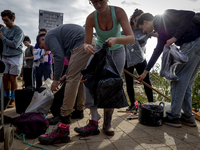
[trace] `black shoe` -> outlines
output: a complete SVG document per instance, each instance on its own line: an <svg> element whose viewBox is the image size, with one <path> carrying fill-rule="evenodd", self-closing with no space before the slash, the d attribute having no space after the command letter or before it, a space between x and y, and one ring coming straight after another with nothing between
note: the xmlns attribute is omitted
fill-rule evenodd
<svg viewBox="0 0 200 150"><path fill-rule="evenodd" d="M179 119L172 119L172 120L167 117L166 116L163 120L163 123L170 126L178 128L182 127L182 126Z"/></svg>
<svg viewBox="0 0 200 150"><path fill-rule="evenodd" d="M71 114L67 116L64 116L64 118L61 114L52 118L49 118L48 120L50 125L55 125L59 122L62 122L64 124L70 124L71 122Z"/></svg>
<svg viewBox="0 0 200 150"><path fill-rule="evenodd" d="M197 125L195 121L191 122L190 122L183 118L180 119L181 123L191 127L196 127Z"/></svg>
<svg viewBox="0 0 200 150"><path fill-rule="evenodd" d="M136 106L135 105L131 105L125 110L127 111L131 111L136 110Z"/></svg>
<svg viewBox="0 0 200 150"><path fill-rule="evenodd" d="M84 117L83 110L76 110L72 112L72 114L71 118L74 119L83 119Z"/></svg>

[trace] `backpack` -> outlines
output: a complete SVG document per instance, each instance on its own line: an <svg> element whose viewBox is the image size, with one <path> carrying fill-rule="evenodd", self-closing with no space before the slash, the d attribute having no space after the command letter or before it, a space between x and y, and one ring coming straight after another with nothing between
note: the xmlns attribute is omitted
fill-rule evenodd
<svg viewBox="0 0 200 150"><path fill-rule="evenodd" d="M27 138L36 138L42 134L46 134L45 133L49 126L49 122L48 121L42 113L30 112L28 113L22 113L20 116L13 119L12 124L17 128L16 131L20 134L22 133L26 135Z"/></svg>

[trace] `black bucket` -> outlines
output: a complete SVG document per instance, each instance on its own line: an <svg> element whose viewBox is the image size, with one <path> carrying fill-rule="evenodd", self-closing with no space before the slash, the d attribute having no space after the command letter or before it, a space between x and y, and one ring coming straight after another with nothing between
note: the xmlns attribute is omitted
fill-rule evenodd
<svg viewBox="0 0 200 150"><path fill-rule="evenodd" d="M20 114L24 112L25 112L26 108L28 107L32 100L33 94L34 96L34 91L35 91L34 87L28 87L24 89L19 89L15 90L15 101L16 109L16 113Z"/></svg>
<svg viewBox="0 0 200 150"><path fill-rule="evenodd" d="M146 104L142 105L139 101L139 116L138 118L140 123L144 125L151 126L161 126L162 124L163 117L164 107L164 103L162 102L161 101L159 105L150 104L144 105ZM163 104L163 106L160 105Z"/></svg>

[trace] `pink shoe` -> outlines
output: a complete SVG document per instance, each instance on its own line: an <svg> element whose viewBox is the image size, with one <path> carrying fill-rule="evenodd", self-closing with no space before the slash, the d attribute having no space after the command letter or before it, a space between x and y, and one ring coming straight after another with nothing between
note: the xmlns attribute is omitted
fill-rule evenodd
<svg viewBox="0 0 200 150"><path fill-rule="evenodd" d="M89 120L89 124L85 125L87 126L81 127L76 127L75 126L74 131L78 133L82 136L94 135L98 135L100 132L98 128L98 122L94 120Z"/></svg>
<svg viewBox="0 0 200 150"><path fill-rule="evenodd" d="M59 143L63 142L61 143L66 143L70 141L69 130L69 128L70 126L66 124L59 123L56 129L54 130L52 130L52 132L48 134L44 134L39 137L38 140L39 140L41 144L47 145L52 144Z"/></svg>

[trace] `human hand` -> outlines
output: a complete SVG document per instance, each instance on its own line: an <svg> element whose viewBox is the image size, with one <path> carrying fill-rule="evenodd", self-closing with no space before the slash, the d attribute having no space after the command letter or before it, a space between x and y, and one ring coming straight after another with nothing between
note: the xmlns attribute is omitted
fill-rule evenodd
<svg viewBox="0 0 200 150"><path fill-rule="evenodd" d="M3 32L1 30L0 34L0 37L3 36Z"/></svg>
<svg viewBox="0 0 200 150"><path fill-rule="evenodd" d="M66 74L62 76L60 80L60 83L61 85L65 83L66 81Z"/></svg>
<svg viewBox="0 0 200 150"><path fill-rule="evenodd" d="M84 47L84 49L86 53L91 55L94 54L95 54L95 50L93 46L90 44L86 44L85 42Z"/></svg>
<svg viewBox="0 0 200 150"><path fill-rule="evenodd" d="M158 37L159 36L157 32L156 32L151 36L156 37Z"/></svg>
<svg viewBox="0 0 200 150"><path fill-rule="evenodd" d="M53 91L57 91L58 90L58 86L60 82L55 80L53 80L53 82L51 86L51 90Z"/></svg>
<svg viewBox="0 0 200 150"><path fill-rule="evenodd" d="M116 38L112 37L110 38L109 38L104 42L109 42L108 45L109 47L113 47L116 43Z"/></svg>
<svg viewBox="0 0 200 150"><path fill-rule="evenodd" d="M0 24L0 28L4 27L4 25Z"/></svg>
<svg viewBox="0 0 200 150"><path fill-rule="evenodd" d="M45 51L45 55L47 55L51 53L51 51Z"/></svg>
<svg viewBox="0 0 200 150"><path fill-rule="evenodd" d="M136 79L141 82L146 76L148 72L147 70L143 70L145 71Z"/></svg>
<svg viewBox="0 0 200 150"><path fill-rule="evenodd" d="M172 38L166 41L166 45L169 50L170 50L170 47L169 46L177 41L177 38L173 37Z"/></svg>

